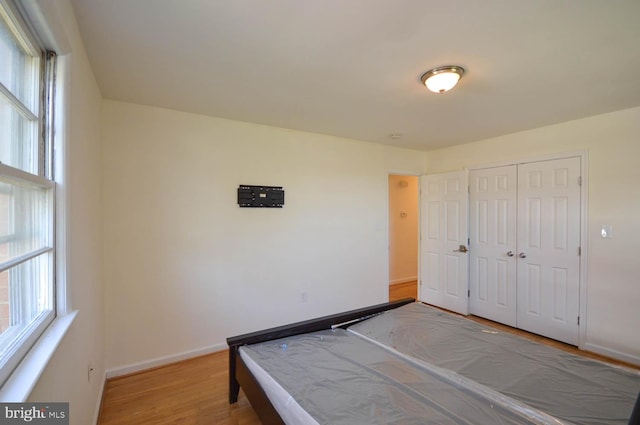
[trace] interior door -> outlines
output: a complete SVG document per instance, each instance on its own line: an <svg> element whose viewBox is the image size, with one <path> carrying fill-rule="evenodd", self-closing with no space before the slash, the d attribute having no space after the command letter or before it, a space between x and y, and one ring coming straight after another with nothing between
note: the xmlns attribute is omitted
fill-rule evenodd
<svg viewBox="0 0 640 425"><path fill-rule="evenodd" d="M421 176L421 237L420 282L419 298L424 302L463 314L468 314L468 260L467 256L468 228L468 198L467 171Z"/></svg>
<svg viewBox="0 0 640 425"><path fill-rule="evenodd" d="M516 255L517 179L517 165L470 171L469 175L469 209L470 225L469 232L470 240L469 301L470 313L479 316L515 327L517 323L516 269L517 265Z"/></svg>
<svg viewBox="0 0 640 425"><path fill-rule="evenodd" d="M578 316L579 312L580 222L580 157L569 158L523 164L518 166L518 212L517 323L519 328L576 345L579 340Z"/></svg>

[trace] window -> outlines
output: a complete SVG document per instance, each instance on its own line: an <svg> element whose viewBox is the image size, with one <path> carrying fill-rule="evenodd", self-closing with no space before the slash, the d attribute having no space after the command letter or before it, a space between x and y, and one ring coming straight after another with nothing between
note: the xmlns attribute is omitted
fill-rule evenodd
<svg viewBox="0 0 640 425"><path fill-rule="evenodd" d="M33 344L55 317L54 238L55 185L53 181L52 156L52 130L51 125L55 64L55 55L40 48L14 4L6 0L0 0L0 384L5 381Z"/></svg>

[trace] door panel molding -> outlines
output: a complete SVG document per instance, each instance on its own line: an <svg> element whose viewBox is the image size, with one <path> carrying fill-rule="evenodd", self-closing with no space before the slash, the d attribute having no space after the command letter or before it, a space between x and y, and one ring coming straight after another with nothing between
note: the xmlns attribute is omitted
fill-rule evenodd
<svg viewBox="0 0 640 425"><path fill-rule="evenodd" d="M579 337L577 343L580 348L585 349L594 344L587 345L586 338L586 330L588 322L587 307L588 279L588 254L589 250L588 229L588 162L589 156L587 151L580 150L553 154L547 154L517 159L468 166L466 170L471 173L477 171L508 166L575 157L580 158L580 174L581 178L580 193L580 203L579 244L580 248L579 283L579 322L578 329ZM426 183L421 180L421 206L427 187ZM421 269L425 268L422 251L422 241L420 247L421 252L419 265ZM426 216L421 210L421 234ZM516 258L506 257L507 250L502 264ZM469 260L469 273L473 266ZM512 255L517 256L518 252L513 250ZM561 181L561 175L555 179ZM469 178L469 185L471 188L472 182ZM499 273L504 273L504 269L500 269ZM503 236L500 241L505 241ZM424 274L420 271L420 277ZM560 290L554 287L554 291ZM554 306L554 316L556 311ZM506 235L503 231L502 236Z"/></svg>
<svg viewBox="0 0 640 425"><path fill-rule="evenodd" d="M505 184L490 187L490 180L511 167L520 170L516 179L520 189L524 187L530 192L527 200L518 199L517 210L519 223L528 223L518 229L518 250L508 251L521 264L528 264L526 272L521 267L517 267L521 289L517 294L520 312L529 311L517 322L520 327L583 347L586 337L587 251L587 192L587 152L572 153L552 155L500 163L482 167L473 167L470 172L470 236L471 240L470 267L470 312L514 326L513 321L500 320L485 314L478 306L483 301L484 287L478 285L489 285L486 281L494 283L495 290L490 297L495 309L499 305L497 289L501 287L497 268L501 264L495 258L485 257L488 238L487 221L494 225L502 221L497 207L490 209L487 198L489 189L496 191ZM542 315L556 327L561 328L565 323L570 335L566 337L545 329L531 328L531 322L535 323L537 315ZM551 260L564 257L578 260L576 265L565 267ZM538 253L548 249L545 267L541 267L540 258L531 258L530 253ZM490 259L497 269L492 270L479 262L487 263ZM562 194L573 187L573 200ZM489 279L487 269L496 273ZM570 170L564 163L572 163L574 168ZM474 297L474 291L480 290L480 297ZM517 257L522 251L527 259ZM545 298L549 300L546 304L542 303ZM548 164L562 165L555 167Z"/></svg>
<svg viewBox="0 0 640 425"><path fill-rule="evenodd" d="M468 174L466 170L456 172L421 176L421 208L420 277L419 299L423 301L462 314L468 314L468 256L466 248L468 235Z"/></svg>
<svg viewBox="0 0 640 425"><path fill-rule="evenodd" d="M470 313L512 326L516 327L516 271L517 261L513 253L516 251L516 214L517 166L511 165L484 170L474 170L469 173L470 188L469 192L470 226L469 230L470 252L469 305L470 303Z"/></svg>
<svg viewBox="0 0 640 425"><path fill-rule="evenodd" d="M518 221L517 242L518 246L517 285L518 308L517 315L517 327L526 330L575 345L579 345L580 285L580 258L579 254L580 240L580 158L573 157L522 164L518 165Z"/></svg>

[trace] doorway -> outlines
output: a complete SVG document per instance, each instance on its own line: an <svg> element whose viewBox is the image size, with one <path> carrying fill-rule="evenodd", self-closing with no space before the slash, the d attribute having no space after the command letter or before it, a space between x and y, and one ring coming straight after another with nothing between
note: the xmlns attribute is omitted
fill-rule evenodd
<svg viewBox="0 0 640 425"><path fill-rule="evenodd" d="M388 178L389 243L389 301L410 297L417 298L419 220L419 180L418 176L390 174Z"/></svg>

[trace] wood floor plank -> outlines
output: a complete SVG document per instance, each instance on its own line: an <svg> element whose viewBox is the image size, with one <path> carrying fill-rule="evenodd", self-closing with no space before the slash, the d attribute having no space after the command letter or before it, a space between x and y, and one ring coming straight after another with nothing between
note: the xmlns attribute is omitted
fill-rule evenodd
<svg viewBox="0 0 640 425"><path fill-rule="evenodd" d="M166 425L170 424L193 425L217 424L226 425L261 425L260 421L241 391L238 404L228 405L228 351L223 351L196 358L159 368L107 381L98 425Z"/></svg>

